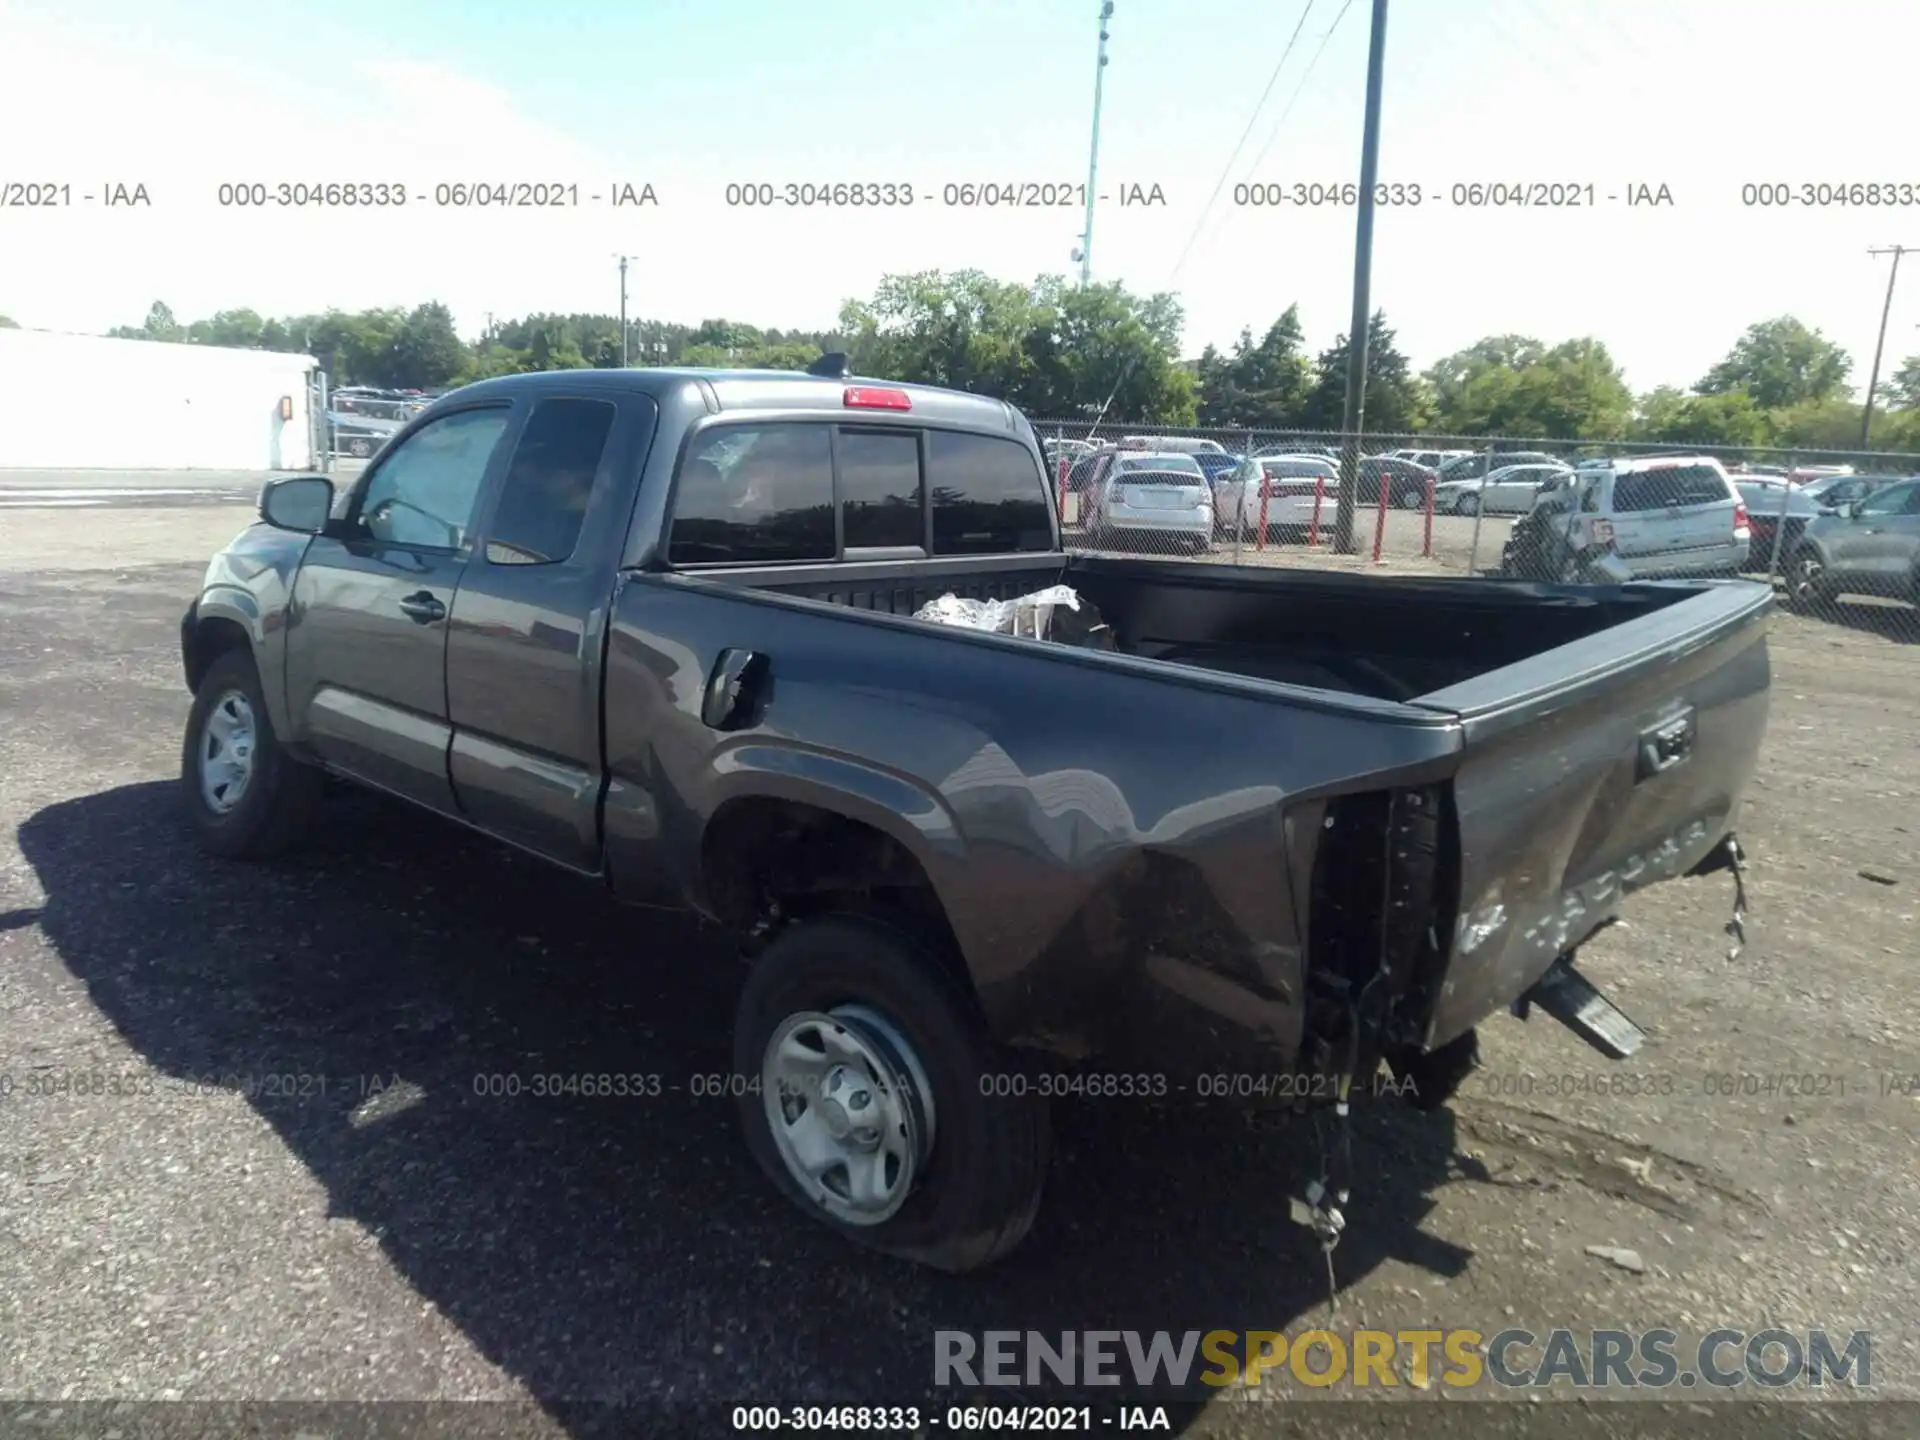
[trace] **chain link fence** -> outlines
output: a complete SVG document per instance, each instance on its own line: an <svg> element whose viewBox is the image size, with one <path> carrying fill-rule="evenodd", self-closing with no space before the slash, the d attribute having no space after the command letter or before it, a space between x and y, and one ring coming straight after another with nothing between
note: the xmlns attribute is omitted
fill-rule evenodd
<svg viewBox="0 0 1920 1440"><path fill-rule="evenodd" d="M1352 447L1342 433L1113 426L1090 439L1086 422L1035 421L1050 461L1069 548L1225 564L1342 568L1377 573L1492 575L1565 583L1612 583L1631 578L1745 578L1772 583L1790 610L1900 638L1920 641L1920 455L1441 435L1368 434Z"/></svg>

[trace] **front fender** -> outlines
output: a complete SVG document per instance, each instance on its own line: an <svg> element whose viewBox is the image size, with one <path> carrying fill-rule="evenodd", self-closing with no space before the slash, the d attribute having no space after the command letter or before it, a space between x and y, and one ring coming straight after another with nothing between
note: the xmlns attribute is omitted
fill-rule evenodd
<svg viewBox="0 0 1920 1440"><path fill-rule="evenodd" d="M191 689L211 659L210 634L227 627L244 635L253 655L276 736L297 748L298 732L286 701L286 623L298 571L311 537L257 524L242 533L209 564L200 595L188 612L192 632L183 619L182 650Z"/></svg>

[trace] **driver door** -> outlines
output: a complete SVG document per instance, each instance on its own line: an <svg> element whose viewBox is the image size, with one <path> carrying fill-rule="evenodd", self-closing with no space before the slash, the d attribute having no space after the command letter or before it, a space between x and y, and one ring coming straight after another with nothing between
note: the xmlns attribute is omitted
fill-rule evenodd
<svg viewBox="0 0 1920 1440"><path fill-rule="evenodd" d="M336 533L314 538L298 573L287 624L287 701L293 732L330 765L374 785L443 812L458 813L449 776L450 731L446 684L447 619L469 556L469 537L484 489L503 460L512 409L496 404L439 416L383 451L353 492Z"/></svg>
<svg viewBox="0 0 1920 1440"><path fill-rule="evenodd" d="M1847 576L1877 588L1884 581L1898 578L1905 568L1900 521L1911 498L1920 494L1920 485L1906 484L1883 487L1855 505L1851 518L1826 537L1831 569L1837 576Z"/></svg>

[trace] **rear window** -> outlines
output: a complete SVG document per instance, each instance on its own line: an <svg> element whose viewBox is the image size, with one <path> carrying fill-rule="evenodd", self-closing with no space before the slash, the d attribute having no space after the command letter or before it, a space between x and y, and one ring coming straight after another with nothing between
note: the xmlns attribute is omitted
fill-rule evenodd
<svg viewBox="0 0 1920 1440"><path fill-rule="evenodd" d="M928 489L932 499L933 553L939 555L1045 551L1052 548L1051 516L1044 485L1028 450L1017 442L984 435L927 431Z"/></svg>
<svg viewBox="0 0 1920 1440"><path fill-rule="evenodd" d="M789 424L730 426L698 436L683 462L677 482L668 556L672 564L743 563L773 564L834 559L837 553L832 459L828 426Z"/></svg>
<svg viewBox="0 0 1920 1440"><path fill-rule="evenodd" d="M1121 460L1120 469L1125 472L1154 472L1167 477L1166 483L1179 484L1190 484L1205 478L1200 466L1192 457L1184 455L1165 455L1153 457L1128 457Z"/></svg>
<svg viewBox="0 0 1920 1440"><path fill-rule="evenodd" d="M916 433L842 430L838 438L839 491L843 512L844 545L849 549L923 546L925 542L918 438Z"/></svg>
<svg viewBox="0 0 1920 1440"><path fill-rule="evenodd" d="M1731 499L1727 483L1718 471L1706 466L1676 466L1668 468L1616 475L1612 503L1616 511L1638 511L1727 502Z"/></svg>
<svg viewBox="0 0 1920 1440"><path fill-rule="evenodd" d="M1308 478L1334 475L1336 471L1330 462L1305 460L1290 460L1276 461L1268 460L1262 462L1262 469L1268 478Z"/></svg>

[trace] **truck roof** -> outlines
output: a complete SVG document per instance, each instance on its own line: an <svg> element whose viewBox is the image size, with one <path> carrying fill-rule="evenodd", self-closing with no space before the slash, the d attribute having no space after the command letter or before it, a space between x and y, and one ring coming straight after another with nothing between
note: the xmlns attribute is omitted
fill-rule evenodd
<svg viewBox="0 0 1920 1440"><path fill-rule="evenodd" d="M474 382L434 401L436 410L465 399L551 391L579 391L582 387L642 393L660 398L690 385L698 388L710 414L732 411L816 411L933 422L1016 435L1031 429L1006 401L970 393L868 377L827 378L794 371L681 367L652 367L641 369L574 369L513 374ZM905 394L909 408L861 406L856 393L874 390Z"/></svg>

